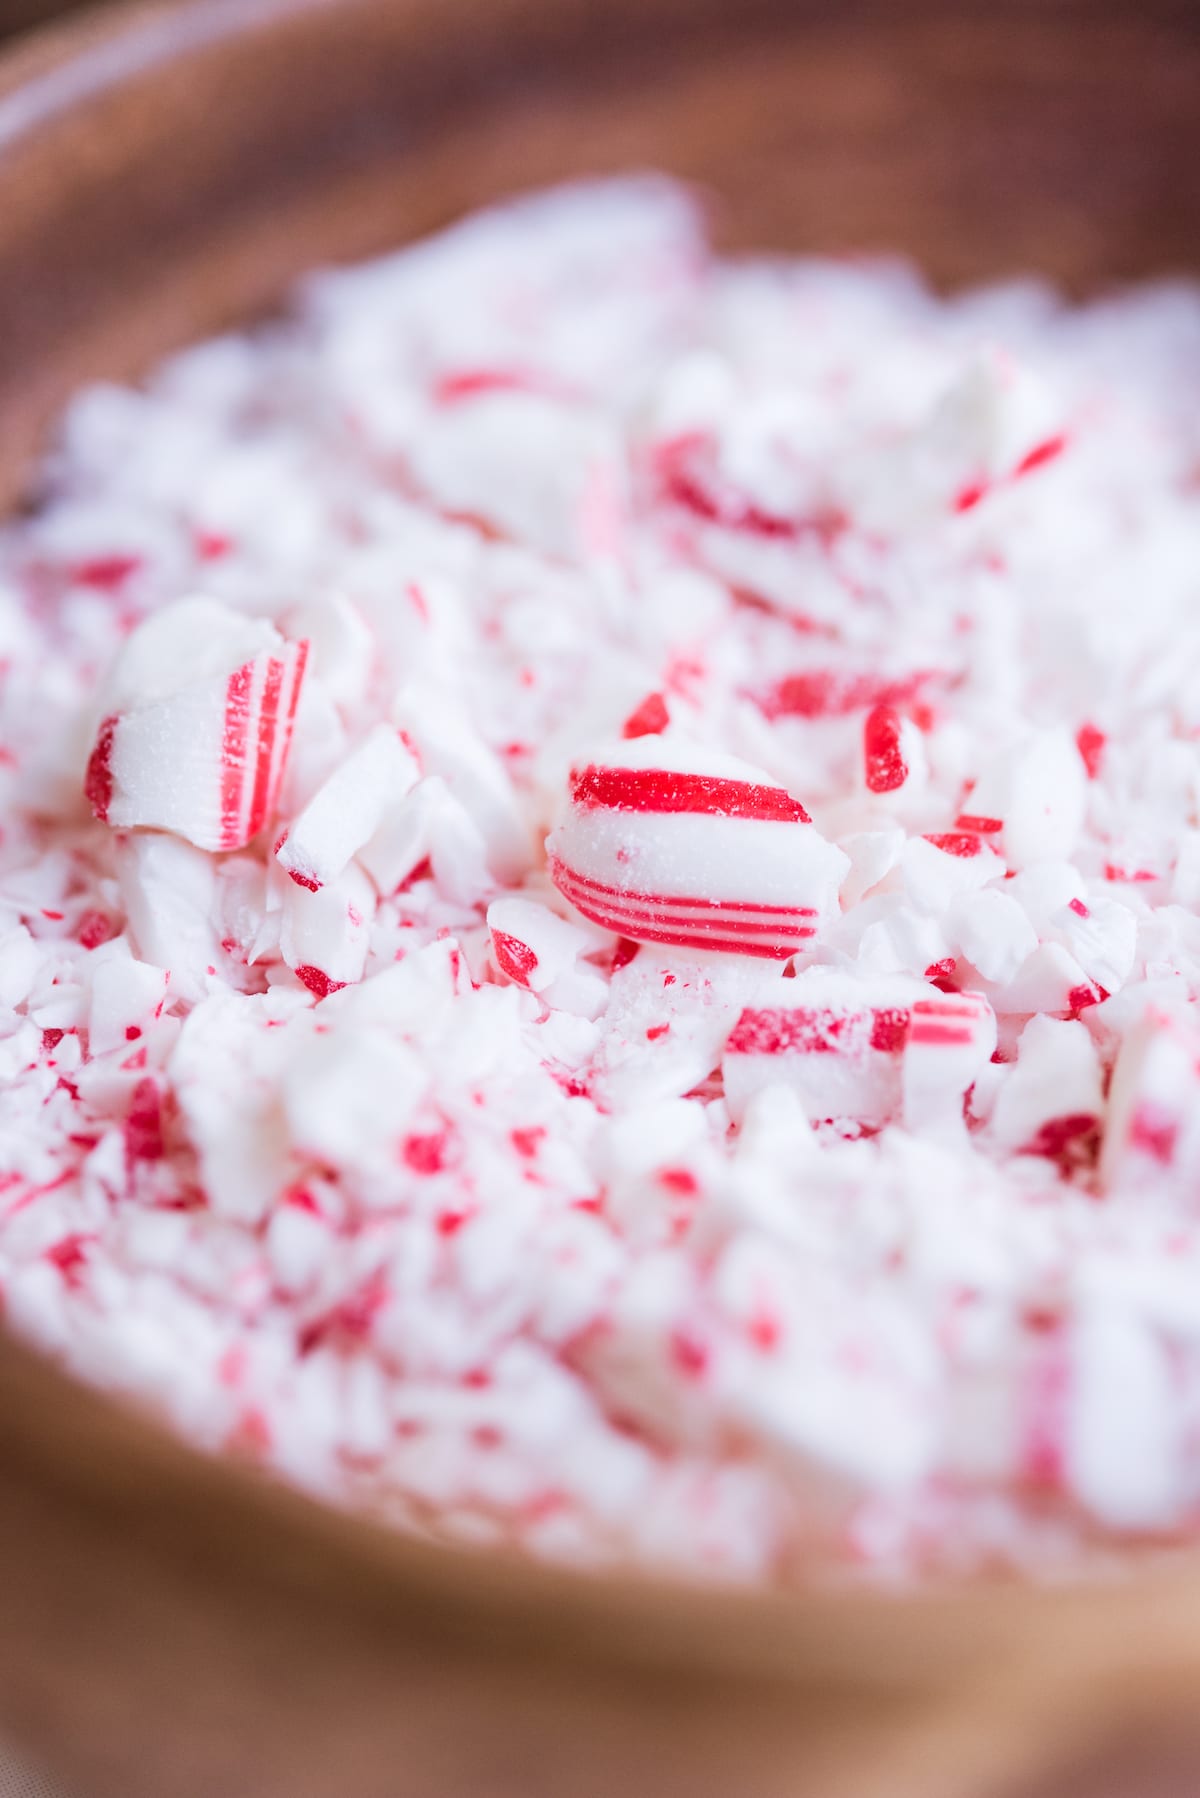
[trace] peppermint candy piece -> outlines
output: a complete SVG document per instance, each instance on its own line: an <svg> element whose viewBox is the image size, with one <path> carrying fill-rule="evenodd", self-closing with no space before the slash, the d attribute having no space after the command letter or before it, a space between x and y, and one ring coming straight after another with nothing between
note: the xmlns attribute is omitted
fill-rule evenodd
<svg viewBox="0 0 1200 1798"><path fill-rule="evenodd" d="M836 912L838 887L848 868L848 858L819 834L800 801L755 766L680 741L648 736L615 745L572 771L568 815L546 842L552 876L560 891L584 917L634 941L670 944L683 949L783 959L811 947L823 920Z"/></svg>
<svg viewBox="0 0 1200 1798"><path fill-rule="evenodd" d="M369 948L370 928L376 910L376 895L370 880L353 862L334 880L314 890L300 885L290 885L283 895L280 946L283 959L302 983L318 1000L362 978Z"/></svg>
<svg viewBox="0 0 1200 1798"><path fill-rule="evenodd" d="M127 640L110 675L103 697L103 716L86 771L85 792L96 817L117 827L147 827L168 831L212 852L242 848L263 828L273 811L287 760L308 645L286 641L268 621L245 616L217 602L196 597L173 604L147 619Z"/></svg>
<svg viewBox="0 0 1200 1798"><path fill-rule="evenodd" d="M734 1121L739 1121L756 1093L777 1085L794 1093L809 1121L848 1120L873 1129L899 1117L904 1097L906 1050L914 1008L930 995L926 983L902 976L885 976L866 981L849 974L813 968L772 993L772 1003L745 1007L724 1046L723 1069L725 1095Z"/></svg>
<svg viewBox="0 0 1200 1798"><path fill-rule="evenodd" d="M1200 1179L1200 1037L1179 1017L1151 1005L1124 1037L1113 1072L1108 1119L1100 1165L1100 1184L1105 1191L1154 1192L1191 1203Z"/></svg>
<svg viewBox="0 0 1200 1798"><path fill-rule="evenodd" d="M961 993L929 995L912 1003L903 1056L903 1119L908 1130L962 1129L964 1095L987 1063L996 1045L996 1019L989 1004L980 994Z"/></svg>

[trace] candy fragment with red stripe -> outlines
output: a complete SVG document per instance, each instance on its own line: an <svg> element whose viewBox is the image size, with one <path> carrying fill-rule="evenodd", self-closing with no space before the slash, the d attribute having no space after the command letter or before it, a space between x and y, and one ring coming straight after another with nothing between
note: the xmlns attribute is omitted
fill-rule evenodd
<svg viewBox="0 0 1200 1798"><path fill-rule="evenodd" d="M369 946L370 928L378 902L371 881L353 862L333 881L314 891L290 882L283 896L280 947L284 960L304 986L319 999L362 978Z"/></svg>
<svg viewBox="0 0 1200 1798"><path fill-rule="evenodd" d="M994 1143L1008 1152L1040 1155L1059 1166L1077 1166L1092 1161L1105 1109L1101 1065L1092 1037L1084 1023L1035 1015L1025 1026L1018 1041L1016 1065L1005 1068L991 1115L990 1132Z"/></svg>
<svg viewBox="0 0 1200 1798"><path fill-rule="evenodd" d="M1106 1190L1157 1195L1159 1203L1171 1196L1193 1206L1200 1191L1200 1035L1180 1014L1151 1005L1125 1034L1115 1064L1110 1091L1108 1118L1100 1167L1101 1184Z"/></svg>
<svg viewBox="0 0 1200 1798"><path fill-rule="evenodd" d="M487 914L493 958L504 979L538 993L544 990L573 968L578 958L601 939L556 915L546 905L515 895L506 895L490 904Z"/></svg>
<svg viewBox="0 0 1200 1798"><path fill-rule="evenodd" d="M838 884L849 866L846 856L818 833L801 801L761 771L730 757L668 739L649 737L622 743L572 770L568 815L546 842L554 884L584 917L635 941L673 945L692 953L729 953L779 960L811 947L823 921L836 913Z"/></svg>
<svg viewBox="0 0 1200 1798"><path fill-rule="evenodd" d="M117 659L102 696L101 717L86 774L85 791L97 817L117 827L146 827L169 831L208 851L234 850L247 844L271 820L286 765L306 658L306 644L287 642L267 620L247 617L216 601L198 598L178 602L152 615L131 635Z"/></svg>
<svg viewBox="0 0 1200 1798"><path fill-rule="evenodd" d="M996 1044L996 1019L989 1004L981 995L966 992L932 995L915 1001L911 1009L903 1059L903 1122L912 1131L962 1130L964 1096L980 1072L987 1066Z"/></svg>
<svg viewBox="0 0 1200 1798"><path fill-rule="evenodd" d="M795 1094L810 1122L849 1121L872 1129L899 1118L902 1103L904 1061L914 1005L930 990L923 982L902 976L863 977L822 968L808 970L795 980L771 989L771 997L745 1007L725 1044L722 1064L725 1093L733 1119L740 1120L754 1094L779 1084Z"/></svg>

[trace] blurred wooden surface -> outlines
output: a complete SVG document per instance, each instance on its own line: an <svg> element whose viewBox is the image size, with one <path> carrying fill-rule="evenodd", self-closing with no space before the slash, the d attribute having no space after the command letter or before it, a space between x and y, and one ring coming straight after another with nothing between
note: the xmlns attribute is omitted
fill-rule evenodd
<svg viewBox="0 0 1200 1798"><path fill-rule="evenodd" d="M399 241L506 190L571 174L657 164L703 184L727 244L912 251L947 283L1037 267L1078 288L1200 261L1200 17L1191 3L947 0L292 0L196 0L100 15L13 49L0 67L0 487L18 496L56 408L82 378L136 373L170 346L272 306L303 267ZM1018 1791L1065 1798L1072 1778L1095 1798L1200 1790L1200 1564L1107 1589L743 1598L572 1576L434 1549L328 1512L187 1450L0 1337L0 1722L62 1768L88 1798L342 1798L863 1798L995 1798Z"/></svg>
<svg viewBox="0 0 1200 1798"><path fill-rule="evenodd" d="M0 38L16 33L61 17L78 8L82 0L0 0Z"/></svg>

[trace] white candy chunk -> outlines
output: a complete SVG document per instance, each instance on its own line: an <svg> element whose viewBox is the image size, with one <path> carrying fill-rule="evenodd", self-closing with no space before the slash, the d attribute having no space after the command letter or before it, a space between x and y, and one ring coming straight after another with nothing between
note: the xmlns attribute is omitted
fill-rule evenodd
<svg viewBox="0 0 1200 1798"><path fill-rule="evenodd" d="M386 815L410 792L420 776L416 760L392 727L379 724L318 790L276 845L275 857L295 883L315 891L340 875L357 852L373 838Z"/></svg>
<svg viewBox="0 0 1200 1798"><path fill-rule="evenodd" d="M16 1007L28 998L36 980L41 962L41 953L25 925L18 925L0 937L0 1006Z"/></svg>
<svg viewBox="0 0 1200 1798"><path fill-rule="evenodd" d="M275 908L274 886L268 867L249 854L222 858L217 875L217 910L222 950L236 961L248 964L264 955L278 947L278 912Z"/></svg>
<svg viewBox="0 0 1200 1798"><path fill-rule="evenodd" d="M449 902L470 908L482 903L495 890L495 882L490 872L487 844L474 818L437 776L430 776L424 785L430 790L431 804L428 831L428 854L438 890Z"/></svg>
<svg viewBox="0 0 1200 1798"><path fill-rule="evenodd" d="M1002 479L1017 474L1026 458L1057 437L1062 425L1061 402L1042 377L1002 349L990 346L978 350L943 396L927 429L931 446L937 445L962 479Z"/></svg>
<svg viewBox="0 0 1200 1798"><path fill-rule="evenodd" d="M801 803L758 768L685 740L652 736L611 745L572 772L567 816L546 841L554 882L582 916L640 942L671 944L684 950L783 959L812 945L822 922L837 914L837 889L848 868L847 857L817 832Z"/></svg>
<svg viewBox="0 0 1200 1798"><path fill-rule="evenodd" d="M102 719L87 769L85 791L97 817L117 827L148 827L171 831L207 850L239 849L261 830L273 813L290 746L295 711L304 672L306 645L286 642L268 621L250 618L210 599L182 600L151 615L127 640L103 689Z"/></svg>
<svg viewBox="0 0 1200 1798"><path fill-rule="evenodd" d="M266 1247L276 1283L285 1293L300 1294L311 1287L329 1258L331 1246L331 1232L325 1219L301 1203L284 1200L272 1213L266 1230Z"/></svg>
<svg viewBox="0 0 1200 1798"><path fill-rule="evenodd" d="M1038 948L1038 938L1023 908L1002 889L986 889L954 901L943 921L943 927L954 954L965 957L986 981L1004 985L1013 980L1024 963Z"/></svg>
<svg viewBox="0 0 1200 1798"><path fill-rule="evenodd" d="M1037 732L1024 743L1001 752L985 767L972 790L965 809L967 817L1001 821L997 844L1009 864L1018 869L1039 861L1071 856L1083 825L1087 794L1086 770L1074 741L1066 730Z"/></svg>
<svg viewBox="0 0 1200 1798"><path fill-rule="evenodd" d="M990 1005L978 994L956 993L916 1000L912 1005L903 1055L902 1088L904 1125L911 1131L963 1131L963 1102L967 1090L987 1064L996 1045L996 1021Z"/></svg>
<svg viewBox="0 0 1200 1798"><path fill-rule="evenodd" d="M738 1159L778 1169L785 1165L794 1153L815 1150L817 1141L803 1106L793 1091L784 1082L773 1082L756 1091L743 1107L737 1138Z"/></svg>
<svg viewBox="0 0 1200 1798"><path fill-rule="evenodd" d="M187 1018L168 1064L168 1072L188 1137L196 1150L207 1199L215 1215L253 1223L265 1217L275 1196L295 1174L286 1121L279 1103L279 1084L286 1066L297 1053L294 1018L309 1002L302 993L276 991L258 998L224 991L204 999Z"/></svg>
<svg viewBox="0 0 1200 1798"><path fill-rule="evenodd" d="M677 1188L670 1184L670 1175L689 1174L689 1165L703 1158L708 1143L703 1111L695 1103L682 1099L669 1099L628 1109L604 1136L598 1168L610 1198L612 1212L625 1228L634 1228L650 1214L650 1221ZM668 1183L664 1186L656 1177L668 1169Z"/></svg>
<svg viewBox="0 0 1200 1798"><path fill-rule="evenodd" d="M283 621L289 640L309 642L309 674L318 681L330 699L348 714L353 715L366 699L376 648L372 631L360 612L342 592L335 591L288 611Z"/></svg>
<svg viewBox="0 0 1200 1798"><path fill-rule="evenodd" d="M827 942L838 954L855 960L863 974L888 973L924 974L926 969L948 957L950 946L937 918L914 910L901 893L877 893L844 916L828 933Z"/></svg>
<svg viewBox="0 0 1200 1798"><path fill-rule="evenodd" d="M451 404L433 413L413 440L409 453L415 479L449 511L480 513L508 534L562 555L575 547L570 526L585 494L589 469L605 442L593 423L552 395L501 390L479 394L469 406Z"/></svg>
<svg viewBox="0 0 1200 1798"><path fill-rule="evenodd" d="M1018 1042L1018 1060L998 1091L990 1125L996 1143L1013 1152L1043 1153L1053 1157L1069 1153L1090 1139L1104 1113L1102 1071L1093 1039L1083 1023L1036 1016L1025 1027Z"/></svg>
<svg viewBox="0 0 1200 1798"><path fill-rule="evenodd" d="M1107 995L1119 991L1133 970L1137 946L1137 920L1127 906L1101 895L1087 900L1074 899L1054 916L1053 926L1088 980Z"/></svg>
<svg viewBox="0 0 1200 1798"><path fill-rule="evenodd" d="M94 1056L116 1049L128 1050L144 1033L165 998L168 976L162 967L135 960L124 939L117 939L94 952L90 966L91 986L88 1026L88 1052Z"/></svg>
<svg viewBox="0 0 1200 1798"><path fill-rule="evenodd" d="M204 992L207 970L221 959L215 920L216 871L211 857L179 838L157 833L136 833L118 840L117 865L122 899L133 947L139 958L169 971L172 991L192 1000Z"/></svg>
<svg viewBox="0 0 1200 1798"><path fill-rule="evenodd" d="M1040 376L1000 348L985 346L966 359L947 384L942 360L935 365L941 377L933 393L928 393L928 373L914 356L911 379L924 400L910 429L844 459L846 467L835 467L854 513L875 528L906 532L933 516L950 514L970 516L993 496L1010 491L1025 475L1057 459L1064 445L1061 403ZM895 370L887 371L893 385L898 381Z"/></svg>
<svg viewBox="0 0 1200 1798"><path fill-rule="evenodd" d="M284 817L297 814L350 752L350 738L340 712L321 682L307 666L296 713L291 747L277 801L277 812Z"/></svg>
<svg viewBox="0 0 1200 1798"><path fill-rule="evenodd" d="M698 961L688 962L643 950L612 976L608 1005L593 1067L593 1089L601 1105L611 1108L682 1097L691 1093L719 1064L722 1045L742 1006L744 991L756 983L753 963L725 964L722 975L732 966L738 974L730 978L713 978L715 971ZM747 967L751 970L748 978L738 978Z"/></svg>
<svg viewBox="0 0 1200 1798"><path fill-rule="evenodd" d="M991 996L997 1013L1008 1015L1066 1012L1080 1008L1080 1002L1091 1003L1096 997L1080 966L1059 943L1049 942L1041 945L1023 962L1015 977Z"/></svg>
<svg viewBox="0 0 1200 1798"><path fill-rule="evenodd" d="M1184 1443L1167 1349L1145 1321L1113 1309L1110 1305L1091 1304L1071 1334L1071 1396L1066 1443L1067 1465L1071 1487L1089 1510L1105 1524L1120 1530L1149 1530L1166 1527L1176 1521L1189 1494L1184 1479Z"/></svg>
<svg viewBox="0 0 1200 1798"><path fill-rule="evenodd" d="M434 775L421 780L403 800L392 808L357 858L384 897L395 893L427 858L431 864L434 880L442 896L454 903L472 907L495 891L495 882L488 868L487 846L477 825L441 777Z"/></svg>
<svg viewBox="0 0 1200 1798"><path fill-rule="evenodd" d="M907 895L919 910L936 915L942 915L953 901L965 894L976 892L1004 872L1003 862L978 835L964 831L909 838L901 854L900 865Z"/></svg>
<svg viewBox="0 0 1200 1798"><path fill-rule="evenodd" d="M408 796L390 810L357 858L372 879L381 895L390 896L405 882L419 864L429 856L435 817L443 801L452 805L448 789L438 777L429 777L418 784ZM481 860L484 845L478 837Z"/></svg>
<svg viewBox="0 0 1200 1798"><path fill-rule="evenodd" d="M903 1058L914 1003L930 994L926 983L886 974L864 979L849 973L813 968L781 986L770 1004L746 1005L725 1044L722 1066L727 1103L735 1122L742 1120L753 1097L771 1086L784 1086L795 1095L810 1122L846 1119L874 1128L898 1116L901 1107Z"/></svg>
<svg viewBox="0 0 1200 1798"><path fill-rule="evenodd" d="M849 858L850 867L842 882L840 895L843 909L848 910L859 903L872 888L885 878L898 861L906 840L904 830L896 828L856 832L838 839L838 845Z"/></svg>
<svg viewBox="0 0 1200 1798"><path fill-rule="evenodd" d="M402 693L393 709L392 720L414 746L426 773L440 775L484 838L491 873L504 882L518 882L533 860L533 845L505 767L482 740L459 700L444 692L420 691L411 686Z"/></svg>
<svg viewBox="0 0 1200 1798"><path fill-rule="evenodd" d="M1200 829L1190 828L1182 831L1179 836L1176 859L1171 882L1171 898L1174 903L1194 908L1200 905Z"/></svg>
<svg viewBox="0 0 1200 1798"><path fill-rule="evenodd" d="M1109 1096L1109 1113L1100 1165L1101 1185L1107 1190L1155 1193L1193 1203L1200 1186L1200 1036L1180 1018L1150 1006L1124 1036L1114 1069Z"/></svg>
<svg viewBox="0 0 1200 1798"><path fill-rule="evenodd" d="M600 972L583 965L578 965L562 974L543 989L541 996L549 1007L577 1019L595 1020L603 1014L608 1004L609 984Z"/></svg>
<svg viewBox="0 0 1200 1798"><path fill-rule="evenodd" d="M289 1132L300 1152L335 1168L371 1172L395 1168L397 1149L408 1119L429 1084L429 1072L417 1054L379 1029L342 1027L339 1022L327 1035L311 1039L287 1067L281 1089Z"/></svg>
<svg viewBox="0 0 1200 1798"><path fill-rule="evenodd" d="M501 972L516 984L541 992L573 967L578 957L593 945L586 932L560 918L544 905L517 897L505 897L495 901L488 907L487 920L491 934L493 958Z"/></svg>
<svg viewBox="0 0 1200 1798"><path fill-rule="evenodd" d="M1005 886L1006 892L1022 906L1040 940L1054 933L1056 921L1063 909L1086 894L1087 883L1076 867L1066 861L1044 861L1018 872Z"/></svg>
<svg viewBox="0 0 1200 1798"><path fill-rule="evenodd" d="M373 886L361 869L351 863L336 880L314 892L291 883L283 898L279 949L285 962L317 998L362 979L369 947L370 929L377 903Z"/></svg>

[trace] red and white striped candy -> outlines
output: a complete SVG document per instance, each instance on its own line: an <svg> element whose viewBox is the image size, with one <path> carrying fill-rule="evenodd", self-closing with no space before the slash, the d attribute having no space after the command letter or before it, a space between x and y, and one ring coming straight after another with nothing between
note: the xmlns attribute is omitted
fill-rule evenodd
<svg viewBox="0 0 1200 1798"><path fill-rule="evenodd" d="M981 995L969 993L931 994L912 1003L903 1058L903 1120L908 1130L923 1131L963 1124L963 1096L989 1061L996 1044L996 1020L990 1005Z"/></svg>
<svg viewBox="0 0 1200 1798"><path fill-rule="evenodd" d="M654 735L623 742L571 772L569 814L546 842L554 883L581 914L608 929L638 941L670 944L685 949L783 959L812 945L823 919L836 910L838 886L849 865L845 855L819 835L802 804L763 772L736 759Z"/></svg>
<svg viewBox="0 0 1200 1798"><path fill-rule="evenodd" d="M903 1094L903 1065L913 1009L930 990L923 982L902 976L884 976L867 981L827 969L814 969L781 986L772 1004L744 1008L724 1047L723 1070L725 1094L732 1117L739 1121L753 1095L771 1086L782 1086L795 1093L811 1123L842 1118L875 1128L899 1117Z"/></svg>
<svg viewBox="0 0 1200 1798"><path fill-rule="evenodd" d="M128 639L107 682L102 719L88 765L84 789L97 817L119 827L147 827L170 831L209 851L236 850L251 840L271 817L285 768L308 645L286 641L267 620L249 618L217 602L199 598L179 602L149 617Z"/></svg>
<svg viewBox="0 0 1200 1798"><path fill-rule="evenodd" d="M1155 1192L1174 1196L1194 1206L1200 1190L1200 1037L1178 1018L1151 1007L1124 1037L1114 1068L1100 1169L1101 1186L1107 1190Z"/></svg>

